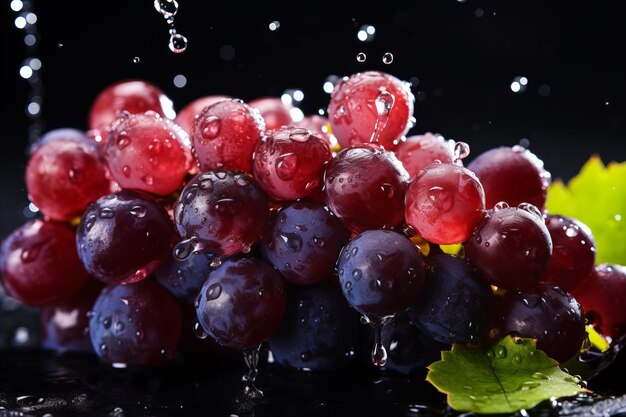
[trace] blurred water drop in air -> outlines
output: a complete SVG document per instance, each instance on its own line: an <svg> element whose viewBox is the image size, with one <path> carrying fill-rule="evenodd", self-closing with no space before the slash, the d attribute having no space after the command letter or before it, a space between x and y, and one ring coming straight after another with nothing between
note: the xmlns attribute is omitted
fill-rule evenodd
<svg viewBox="0 0 626 417"><path fill-rule="evenodd" d="M270 31L277 31L280 27L280 22L276 20L270 23L269 26Z"/></svg>
<svg viewBox="0 0 626 417"><path fill-rule="evenodd" d="M365 42L369 42L373 41L375 37L376 31L375 27L371 25L365 25L361 26L357 33L357 39L360 41Z"/></svg>
<svg viewBox="0 0 626 417"><path fill-rule="evenodd" d="M393 54L389 52L388 52L384 54L382 58L383 63L388 65L392 63L394 58Z"/></svg>
<svg viewBox="0 0 626 417"><path fill-rule="evenodd" d="M525 92L526 89L528 84L528 80L526 77L522 76L518 76L513 79L513 80L510 85L510 88L513 93L521 93Z"/></svg>
<svg viewBox="0 0 626 417"><path fill-rule="evenodd" d="M365 62L366 58L366 54L362 52L361 52L357 54L356 58L358 62Z"/></svg>

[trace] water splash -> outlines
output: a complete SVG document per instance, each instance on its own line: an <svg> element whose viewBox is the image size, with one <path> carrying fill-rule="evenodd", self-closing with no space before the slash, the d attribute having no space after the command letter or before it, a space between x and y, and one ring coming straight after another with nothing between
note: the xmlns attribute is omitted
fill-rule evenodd
<svg viewBox="0 0 626 417"><path fill-rule="evenodd" d="M263 397L263 392L255 386L255 382L258 372L258 365L259 353L261 345L250 348L244 349L242 351L244 358L244 360L248 370L242 377L242 381L244 384L244 395L249 399L259 399Z"/></svg>
<svg viewBox="0 0 626 417"><path fill-rule="evenodd" d="M395 102L395 97L383 87L381 87L375 101L376 110L378 115L374 126L374 130L370 139L370 143L378 143L380 136L388 121L390 112Z"/></svg>
<svg viewBox="0 0 626 417"><path fill-rule="evenodd" d="M175 0L154 0L154 7L164 18L170 27L169 32L170 36L169 45L170 50L175 53L183 53L187 48L188 42L186 37L182 34L178 33L174 25L174 18L178 11L178 2Z"/></svg>

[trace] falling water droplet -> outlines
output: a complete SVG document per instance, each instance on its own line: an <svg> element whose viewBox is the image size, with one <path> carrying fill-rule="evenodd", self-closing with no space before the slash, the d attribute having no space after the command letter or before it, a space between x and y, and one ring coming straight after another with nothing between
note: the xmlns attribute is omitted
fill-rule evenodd
<svg viewBox="0 0 626 417"><path fill-rule="evenodd" d="M366 58L366 54L362 52L359 52L356 57L357 61L360 62L365 62L367 57Z"/></svg>
<svg viewBox="0 0 626 417"><path fill-rule="evenodd" d="M394 58L392 53L388 52L383 55L382 60L384 64L388 64L387 65L392 63Z"/></svg>
<svg viewBox="0 0 626 417"><path fill-rule="evenodd" d="M137 57L137 56L133 58L133 63L137 64L138 63L140 62L140 57Z"/></svg>
<svg viewBox="0 0 626 417"><path fill-rule="evenodd" d="M381 367L385 365L387 360L387 353L385 348L382 342L382 324L378 323L374 324L372 321L372 327L374 328L375 338L374 345L371 354L371 359L373 364L378 367Z"/></svg>
<svg viewBox="0 0 626 417"><path fill-rule="evenodd" d="M252 348L244 349L242 351L245 363L248 369L247 373L242 376L242 382L244 382L244 395L250 399L259 399L263 397L263 392L255 386L255 382L258 371L258 366L259 352L261 345L259 345Z"/></svg>
<svg viewBox="0 0 626 417"><path fill-rule="evenodd" d="M378 115L374 127L372 135L370 139L370 143L378 143L380 136L388 121L390 112L393 107L395 100L394 94L389 93L385 87L381 87L375 101L376 110Z"/></svg>

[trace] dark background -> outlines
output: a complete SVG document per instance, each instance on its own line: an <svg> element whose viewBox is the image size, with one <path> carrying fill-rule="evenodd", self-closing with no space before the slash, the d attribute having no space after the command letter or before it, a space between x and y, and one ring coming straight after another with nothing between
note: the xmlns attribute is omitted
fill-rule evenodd
<svg viewBox="0 0 626 417"><path fill-rule="evenodd" d="M555 177L569 179L593 152L605 161L626 159L626 24L626 13L614 2L513 2L440 0L365 2L213 2L181 0L175 26L190 40L187 52L177 55L168 50L168 27L149 0L89 3L54 0L34 2L39 35L38 55L44 66L39 72L45 91L42 116L45 130L62 127L85 129L90 104L100 90L119 79L142 78L157 84L173 99L177 110L196 97L221 93L249 100L262 95L279 95L287 88L300 88L306 95L301 107L307 115L327 106L329 97L321 88L328 74L345 75L368 69L383 70L414 83L416 125L410 133L433 131L470 144L473 156L496 145L514 145L524 137ZM24 221L22 212L27 203L23 182L29 122L25 112L30 86L18 73L23 61L31 55L23 43L24 31L14 27L15 14L5 1L0 9L2 33L2 104L1 139L2 174L0 236L4 236ZM355 35L363 23L376 26L376 39L370 43L360 42ZM514 94L509 87L515 76L525 76L530 81L524 94ZM234 48L234 57L226 62L219 54L226 44ZM174 86L173 77L183 73L189 82L183 89ZM381 58L386 51L395 54L393 64L384 65ZM550 96L540 96L539 86L549 85ZM267 25L278 19L280 29L272 33ZM358 52L366 52L367 60L360 64L355 58Z"/></svg>

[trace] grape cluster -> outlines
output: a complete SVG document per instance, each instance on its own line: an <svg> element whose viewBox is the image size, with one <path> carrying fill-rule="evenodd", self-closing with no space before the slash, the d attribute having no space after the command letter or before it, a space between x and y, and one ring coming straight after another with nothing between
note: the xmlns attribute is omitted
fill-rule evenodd
<svg viewBox="0 0 626 417"><path fill-rule="evenodd" d="M507 334L538 339L538 346L561 363L576 355L584 344L586 319L604 336L617 338L626 334L626 319L619 295L626 296L626 269L618 265L595 265L595 245L591 231L581 221L543 211L550 177L539 158L520 146L491 149L464 166L470 146L429 133L403 137L412 126L413 98L407 84L388 74L367 71L344 78L333 91L328 108L329 119L312 115L299 122L278 98L261 98L248 103L226 96L206 96L187 105L176 117L165 94L145 81L122 81L102 91L91 108L88 135L68 128L47 133L33 149L25 172L29 199L41 210L42 218L24 224L3 240L0 255L1 282L8 293L27 305L42 306L43 346L49 349L91 351L113 366L164 364L189 344L186 334L209 337L223 346L242 350L250 367L256 363L259 346L266 341L276 362L287 367L315 370L338 369L359 360L367 350L375 364L408 374L422 369L452 343L481 345Z"/></svg>

